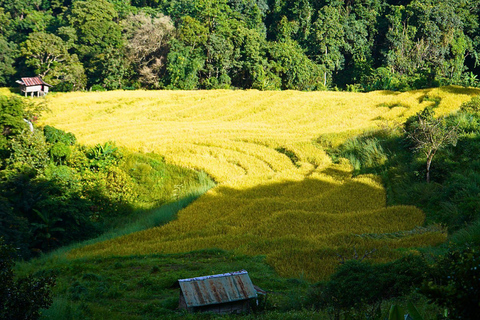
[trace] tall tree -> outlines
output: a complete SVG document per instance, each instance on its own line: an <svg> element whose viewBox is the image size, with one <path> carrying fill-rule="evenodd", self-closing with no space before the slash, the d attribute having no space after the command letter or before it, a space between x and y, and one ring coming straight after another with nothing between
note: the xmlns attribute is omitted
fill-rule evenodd
<svg viewBox="0 0 480 320"><path fill-rule="evenodd" d="M105 0L88 0L86 1L75 1L72 6L71 10L66 12L69 24L75 29L78 37L78 43L76 48L81 62L84 64L90 84L97 83L103 83L105 76L98 68L98 61L108 62L104 60L106 56L101 54L110 49L120 49L122 46L121 28L116 21L118 16L113 5Z"/></svg>
<svg viewBox="0 0 480 320"><path fill-rule="evenodd" d="M34 68L36 74L43 78L54 69L59 67L59 65L65 62L69 55L67 43L66 43L59 37L53 34L42 32L35 32L30 34L27 40L22 44L21 49L22 56L24 56L26 60L26 64Z"/></svg>
<svg viewBox="0 0 480 320"><path fill-rule="evenodd" d="M16 71L14 65L17 54L17 48L16 44L8 41L4 36L0 34L0 86L8 86L11 82L11 76L15 74Z"/></svg>
<svg viewBox="0 0 480 320"><path fill-rule="evenodd" d="M166 68L166 59L169 48L169 42L173 35L175 30L172 20L167 16L160 14L152 17L142 12L135 15L130 15L124 22L124 27L126 38L126 54L127 58L134 67L138 75L140 83L148 87L155 88L159 87L160 79L165 76Z"/></svg>
<svg viewBox="0 0 480 320"><path fill-rule="evenodd" d="M343 68L344 62L345 33L344 26L342 22L342 7L324 6L317 14L317 20L313 23L312 44L310 51L318 63L324 65L326 69L323 78L323 85L327 87L327 79L331 79L332 74Z"/></svg>

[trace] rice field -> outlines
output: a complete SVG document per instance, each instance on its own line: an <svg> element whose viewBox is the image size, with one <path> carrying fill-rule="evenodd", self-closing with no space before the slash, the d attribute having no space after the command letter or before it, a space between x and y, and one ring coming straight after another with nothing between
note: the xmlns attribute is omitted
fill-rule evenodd
<svg viewBox="0 0 480 320"><path fill-rule="evenodd" d="M347 258L373 251L369 258L375 261L389 261L417 248L436 245L446 240L446 231L436 226L424 227L424 215L418 208L406 206L386 207L386 193L377 177L369 175L352 177L352 166L345 161L334 164L322 149L313 142L319 135L346 137L381 126L397 125L432 103L432 96L441 98L435 113L440 115L452 112L480 91L456 86L399 93L383 91L367 93L285 91L281 92L241 91L117 91L93 93L58 93L47 96L46 100L51 111L40 119L41 124L48 124L75 134L79 142L88 145L112 141L133 151L154 152L163 155L168 162L204 171L216 180L218 185L178 214L178 218L166 225L74 250L68 254L71 258L101 256L183 252L208 248L218 248L249 255L263 255L281 276L302 277L311 280L320 280L331 274L341 257Z"/></svg>

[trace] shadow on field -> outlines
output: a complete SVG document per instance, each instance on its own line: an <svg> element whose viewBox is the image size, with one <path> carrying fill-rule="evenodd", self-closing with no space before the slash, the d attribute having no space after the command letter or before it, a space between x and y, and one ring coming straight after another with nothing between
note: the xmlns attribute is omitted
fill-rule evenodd
<svg viewBox="0 0 480 320"><path fill-rule="evenodd" d="M480 93L480 88L475 88L467 87L469 88L457 86L445 86L447 87L443 87L432 89L432 91L437 90L448 93L455 94L461 94L471 96L479 95Z"/></svg>
<svg viewBox="0 0 480 320"><path fill-rule="evenodd" d="M94 189L90 190L88 197L73 188L69 188L69 183L74 183L64 177L54 180L38 179L33 173L26 171L25 172L11 173L0 182L0 235L8 243L19 249L17 253L24 259L30 258L40 253L44 253L65 245L92 237L100 233L104 227L97 216L104 210L121 214L132 211L131 207L125 203L112 201L98 190Z"/></svg>

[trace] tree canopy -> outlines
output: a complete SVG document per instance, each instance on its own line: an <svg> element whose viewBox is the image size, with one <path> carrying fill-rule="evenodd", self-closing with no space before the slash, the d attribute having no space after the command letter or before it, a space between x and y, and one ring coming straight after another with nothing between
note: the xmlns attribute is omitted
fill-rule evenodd
<svg viewBox="0 0 480 320"><path fill-rule="evenodd" d="M237 88L316 90L330 88L365 90L385 89L404 90L450 84L476 86L479 69L480 45L479 0L408 0L404 1L384 0L343 1L331 0L316 1L256 0L216 0L212 1L158 0L88 0L22 1L0 0L0 86L12 86L18 77L40 75L52 82L57 90L152 88L190 89Z"/></svg>

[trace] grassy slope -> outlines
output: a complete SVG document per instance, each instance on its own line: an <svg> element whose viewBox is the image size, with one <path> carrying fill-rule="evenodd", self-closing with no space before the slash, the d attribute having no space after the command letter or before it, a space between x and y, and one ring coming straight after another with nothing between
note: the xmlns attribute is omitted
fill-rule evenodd
<svg viewBox="0 0 480 320"><path fill-rule="evenodd" d="M267 302L261 301L260 309L271 308L281 305L295 308L295 300L300 301L301 297L293 297L295 293L305 294L307 286L306 282L279 278L272 269L265 264L262 257L251 257L235 255L217 249L180 254L99 258L70 260L60 258L43 261L42 274L57 274L56 298L52 307L44 312L43 319L132 319L192 319L197 318L175 310L178 305L178 288L174 285L177 279L188 278L203 274L217 274L245 268L249 270L253 283L261 287L268 287L271 294Z"/></svg>
<svg viewBox="0 0 480 320"><path fill-rule="evenodd" d="M421 229L417 232L406 232L424 224L424 215L413 207L386 208L385 191L375 178L368 176L352 178L349 164L333 165L323 150L314 146L311 141L320 135L333 134L344 137L369 129L402 121L434 102L430 98L437 95L441 100L436 114L448 114L478 91L447 86L440 89L414 91L405 93L380 92L364 93L315 92L203 91L152 91L56 94L47 97L52 111L42 122L76 133L81 143L90 144L111 140L134 151L151 151L164 155L168 162L204 170L219 182L218 186L179 214L179 219L165 226L76 250L69 257L82 257L180 252L216 247L252 255L265 254L269 263L283 276L305 276L310 279L322 279L332 272L337 260L337 253L353 254L353 247L362 250L381 248L376 255L377 262L399 257L399 248L435 245L445 240L445 232L437 229Z"/></svg>

